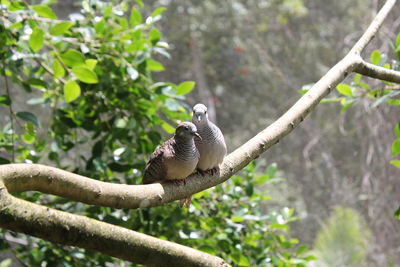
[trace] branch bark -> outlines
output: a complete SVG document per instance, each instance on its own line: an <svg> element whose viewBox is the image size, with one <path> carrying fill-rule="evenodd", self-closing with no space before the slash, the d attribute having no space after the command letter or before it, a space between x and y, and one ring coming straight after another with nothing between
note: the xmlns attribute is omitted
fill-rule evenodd
<svg viewBox="0 0 400 267"><path fill-rule="evenodd" d="M358 73L369 77L396 83L400 83L400 72L389 69L369 63L361 59L359 63L359 64L354 71Z"/></svg>
<svg viewBox="0 0 400 267"><path fill-rule="evenodd" d="M202 177L197 175L190 176L185 186L176 186L171 183L167 183L144 185L126 185L105 183L55 168L34 164L13 164L0 166L0 227L32 235L55 242L91 249L113 256L149 265L155 265L161 261L164 265L167 259L175 266L216 266L220 264L225 264L222 259L176 244L158 239L80 216L57 211L12 197L9 193L35 190L60 196L73 200L95 205L119 208L134 208L152 207L187 197L193 194L224 182L254 159L291 132L316 106L327 94L351 72L362 70L366 65L360 55L364 48L375 35L389 12L395 4L397 0L388 0L363 35L347 55L333 67L303 96L284 114L272 124L226 157L220 168L219 175ZM389 72L382 74L375 74L374 78L397 81L398 73ZM374 69L368 73L378 73L375 67L367 66L368 70ZM49 229L53 229L55 234L50 234ZM50 216L53 220L46 220Z"/></svg>

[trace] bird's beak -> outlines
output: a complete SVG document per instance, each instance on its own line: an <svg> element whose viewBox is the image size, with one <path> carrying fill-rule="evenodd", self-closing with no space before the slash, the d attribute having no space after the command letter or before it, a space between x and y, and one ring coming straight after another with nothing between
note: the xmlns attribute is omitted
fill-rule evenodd
<svg viewBox="0 0 400 267"><path fill-rule="evenodd" d="M201 136L196 132L194 132L194 135L200 139L201 140L202 140Z"/></svg>
<svg viewBox="0 0 400 267"><path fill-rule="evenodd" d="M196 114L197 121L200 122L201 120L201 114L197 115Z"/></svg>

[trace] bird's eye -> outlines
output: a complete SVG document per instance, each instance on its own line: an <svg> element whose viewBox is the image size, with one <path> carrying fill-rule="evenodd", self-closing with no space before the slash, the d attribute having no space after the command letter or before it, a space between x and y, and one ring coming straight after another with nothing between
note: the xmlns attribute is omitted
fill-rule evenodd
<svg viewBox="0 0 400 267"><path fill-rule="evenodd" d="M186 129L184 130L189 130L189 127L187 126L183 127Z"/></svg>
<svg viewBox="0 0 400 267"><path fill-rule="evenodd" d="M204 114L207 114L207 111L205 111Z"/></svg>

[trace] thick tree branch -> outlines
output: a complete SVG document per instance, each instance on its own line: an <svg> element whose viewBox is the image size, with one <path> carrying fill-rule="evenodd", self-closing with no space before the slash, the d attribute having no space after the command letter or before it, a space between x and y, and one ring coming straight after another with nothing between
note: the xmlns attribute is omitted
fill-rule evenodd
<svg viewBox="0 0 400 267"><path fill-rule="evenodd" d="M226 267L230 266L220 258L185 246L162 240L140 233L85 217L85 216L76 215L52 209L16 198L7 193L0 181L0 227L14 231L20 232L41 238L56 243L75 246L98 251L105 254L122 259L151 266L205 266Z"/></svg>
<svg viewBox="0 0 400 267"><path fill-rule="evenodd" d="M400 83L400 72L389 69L369 63L363 60L361 60L358 65L354 71L358 73L369 77L387 81L391 82Z"/></svg>
<svg viewBox="0 0 400 267"><path fill-rule="evenodd" d="M0 165L0 226L9 229L40 237L55 242L83 247L99 251L114 256L128 259L125 250L120 252L121 247L130 244L129 254L136 254L131 260L137 262L141 262L141 257L147 259L146 264L154 264L155 258L169 257L176 267L184 257L178 252L182 246L160 240L152 242L150 237L83 217L53 210L12 197L7 193L35 190L65 197L74 200L90 204L120 208L131 208L150 207L159 205L183 198L221 183L225 181L293 130L316 106L328 93L350 73L360 68L363 62L360 56L362 51L374 36L389 12L397 0L388 0L361 38L346 56L331 69L303 96L284 114L276 121L226 157L222 164L218 175L202 177L198 175L190 176L185 186L176 186L171 183L144 185L122 185L105 183L47 166L30 164L22 164ZM218 258L212 258L209 267L218 262L223 262ZM113 235L119 236L114 241L110 241ZM51 235L49 229L54 229L55 235ZM203 257L203 253L195 257L199 259ZM32 223L29 218L40 223ZM140 250L143 245L148 250ZM46 221L50 215L53 220ZM81 236L87 237L82 240ZM48 224L49 228L43 226ZM197 266L190 264L186 266Z"/></svg>

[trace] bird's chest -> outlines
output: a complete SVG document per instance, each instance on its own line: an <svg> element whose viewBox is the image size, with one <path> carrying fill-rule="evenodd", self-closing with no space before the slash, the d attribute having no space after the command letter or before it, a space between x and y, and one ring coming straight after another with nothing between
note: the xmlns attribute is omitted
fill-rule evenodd
<svg viewBox="0 0 400 267"><path fill-rule="evenodd" d="M226 153L226 149L224 145L221 143L217 141L212 141L214 142L204 143L196 143L196 147L197 146L200 153L200 159L198 165L199 169L205 170L216 167L221 163Z"/></svg>
<svg viewBox="0 0 400 267"><path fill-rule="evenodd" d="M185 161L179 160L175 158L170 158L172 159L168 159L166 174L166 179L184 179L188 177L189 175L193 173L196 168L198 162L198 158L191 160Z"/></svg>

